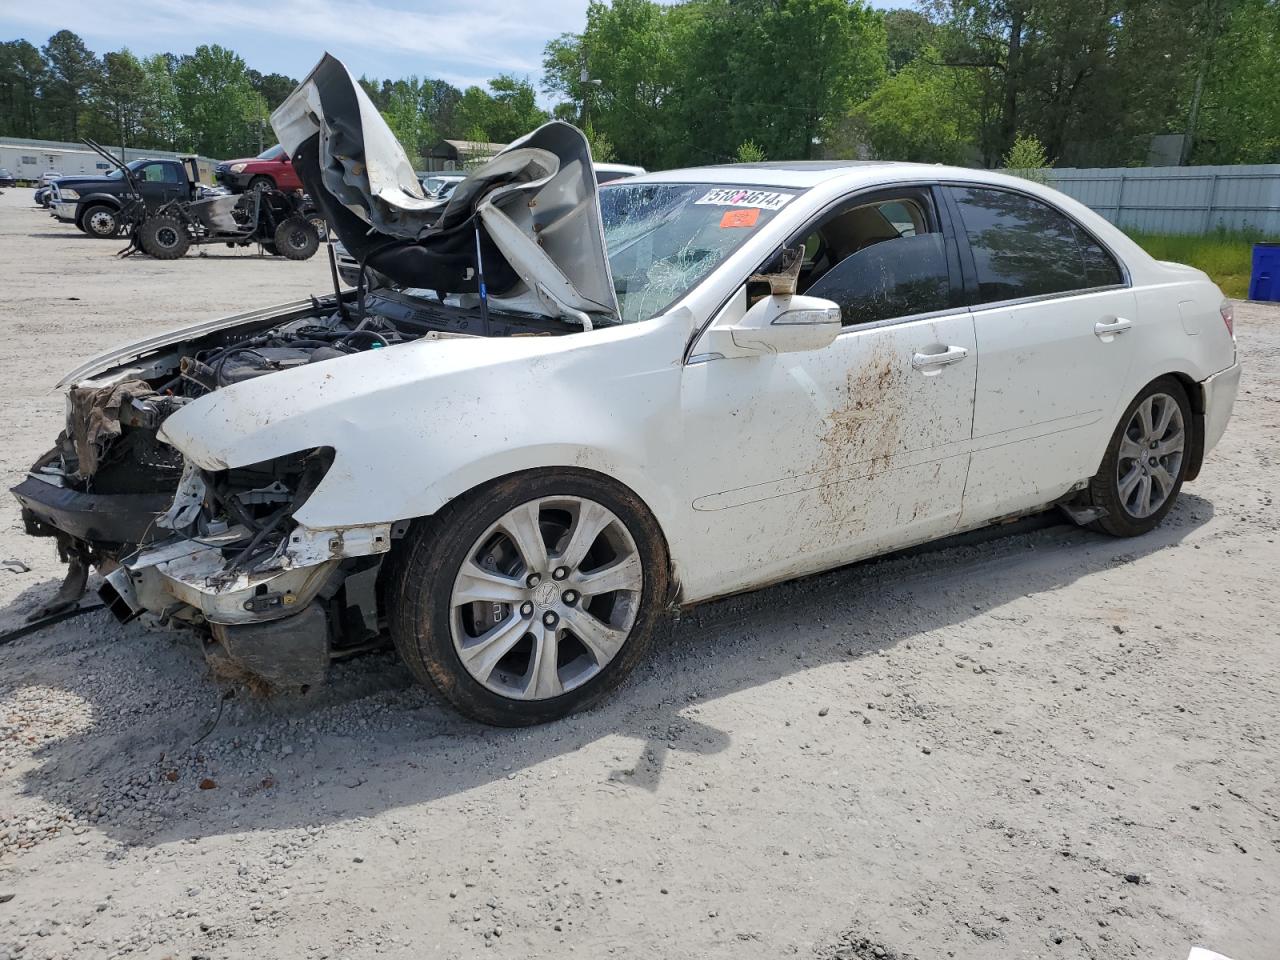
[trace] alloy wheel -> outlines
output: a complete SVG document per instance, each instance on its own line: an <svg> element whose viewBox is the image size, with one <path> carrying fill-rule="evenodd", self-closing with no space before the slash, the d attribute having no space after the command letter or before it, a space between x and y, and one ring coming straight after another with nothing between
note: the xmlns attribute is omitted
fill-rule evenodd
<svg viewBox="0 0 1280 960"><path fill-rule="evenodd" d="M1130 516L1141 519L1156 513L1171 495L1181 474L1186 440L1186 432L1181 409L1175 398L1165 393L1154 393L1143 400L1134 411L1122 437L1116 464L1118 490L1123 507Z"/></svg>
<svg viewBox="0 0 1280 960"><path fill-rule="evenodd" d="M457 574L450 597L450 628L454 649L467 672L491 692L514 700L547 700L573 690L599 674L622 651L637 617L644 581L643 565L633 537L615 513L590 499L572 496L539 498L508 511L474 542Z"/></svg>

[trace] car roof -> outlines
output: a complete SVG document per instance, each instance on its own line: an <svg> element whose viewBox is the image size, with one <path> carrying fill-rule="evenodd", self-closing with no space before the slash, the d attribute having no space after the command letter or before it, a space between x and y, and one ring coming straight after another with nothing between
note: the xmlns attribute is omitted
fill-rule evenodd
<svg viewBox="0 0 1280 960"><path fill-rule="evenodd" d="M689 182L752 186L773 186L806 189L837 180L844 180L851 188L859 184L910 179L1003 181L1008 179L991 171L931 164L870 160L818 160L814 161L769 161L758 163L729 164L684 168L645 174L635 179L644 182Z"/></svg>

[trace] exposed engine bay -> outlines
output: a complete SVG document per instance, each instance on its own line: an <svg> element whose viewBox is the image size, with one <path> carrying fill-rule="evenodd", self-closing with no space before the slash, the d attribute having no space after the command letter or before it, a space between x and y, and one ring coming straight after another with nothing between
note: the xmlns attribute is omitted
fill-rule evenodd
<svg viewBox="0 0 1280 960"><path fill-rule="evenodd" d="M334 462L331 448L312 448L266 462L220 471L199 470L156 436L165 419L196 400L244 382L310 364L332 362L370 350L392 349L417 341L480 336L478 314L466 297L437 299L431 291L382 289L366 294L363 312L353 292L323 298L274 318L210 334L145 355L70 388L66 424L54 448L33 465L30 476L15 488L28 534L55 537L62 559L70 565L66 583L42 614L76 603L94 566L107 576L139 549L175 539L204 548L196 574L211 588L225 588L239 580L255 586L244 612L255 616L288 613L301 594L284 590L256 591L257 582L298 562L284 553L297 522L292 518ZM306 586L334 608L327 619L335 651L364 643L376 636L379 628L376 594L377 557L344 560L326 584ZM494 311L485 318L484 331L489 336L540 336L573 332L575 325L538 315ZM174 598L160 618L203 627L209 611ZM140 613L106 586L102 593L119 619L128 620Z"/></svg>

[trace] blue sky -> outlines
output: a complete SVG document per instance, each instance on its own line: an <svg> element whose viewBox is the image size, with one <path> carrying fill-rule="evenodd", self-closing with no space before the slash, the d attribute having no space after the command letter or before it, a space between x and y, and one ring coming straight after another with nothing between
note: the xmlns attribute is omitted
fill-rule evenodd
<svg viewBox="0 0 1280 960"><path fill-rule="evenodd" d="M203 43L216 43L235 49L251 67L265 73L279 72L300 79L326 50L343 59L355 73L379 77L417 75L439 77L463 88L504 72L539 79L544 43L561 33L579 31L584 24L587 0L424 0L416 3L403 0L127 0L123 4L102 0L64 0L51 8L25 0L0 3L0 39L25 38L39 47L59 28L73 29L97 54L127 46L140 56L160 52L186 53ZM878 0L872 5L883 8L911 6L913 0Z"/></svg>

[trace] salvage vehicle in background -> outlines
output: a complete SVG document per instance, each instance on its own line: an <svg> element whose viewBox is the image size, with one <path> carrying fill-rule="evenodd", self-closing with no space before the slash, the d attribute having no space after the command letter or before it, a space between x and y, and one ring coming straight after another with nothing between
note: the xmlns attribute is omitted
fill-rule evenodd
<svg viewBox="0 0 1280 960"><path fill-rule="evenodd" d="M1111 536L1140 536L1162 521L1226 428L1240 379L1230 304L1200 270L1156 261L1094 212L1047 187L986 171L898 163L784 162L665 171L598 188L583 134L556 121L511 144L440 203L429 202L396 140L346 67L327 55L271 118L303 181L361 270L359 288L188 327L110 351L69 373L66 429L15 490L28 533L54 537L71 568L57 603L78 597L91 564L106 574L100 594L122 621L147 613L200 632L209 658L235 674L290 689L322 682L329 659L390 637L413 673L467 715L493 724L530 724L557 718L598 700L647 655L665 612L1052 507Z"/></svg>
<svg viewBox="0 0 1280 960"><path fill-rule="evenodd" d="M214 170L214 180L234 193L263 189L276 189L287 192L304 189L293 167L292 160L284 149L277 144L253 158L245 158L225 161L217 164Z"/></svg>
<svg viewBox="0 0 1280 960"><path fill-rule="evenodd" d="M7 187L13 187L17 186L18 181L7 168L0 167L0 188Z"/></svg>
<svg viewBox="0 0 1280 960"><path fill-rule="evenodd" d="M119 236L123 230L141 219L145 213L152 213L171 200L195 200L200 184L196 157L169 159L139 159L123 164L93 140L84 142L116 167L111 173L99 176L59 177L51 183L50 196L54 218L72 224L92 237L107 239Z"/></svg>
<svg viewBox="0 0 1280 960"><path fill-rule="evenodd" d="M137 224L131 234L131 252L134 247L156 258L168 260L182 257L192 245L223 244L230 246L260 245L265 252L294 260L310 259L319 247L321 237L304 202L302 192L286 193L271 188L238 195L227 193L193 201L179 200L171 201Z"/></svg>

